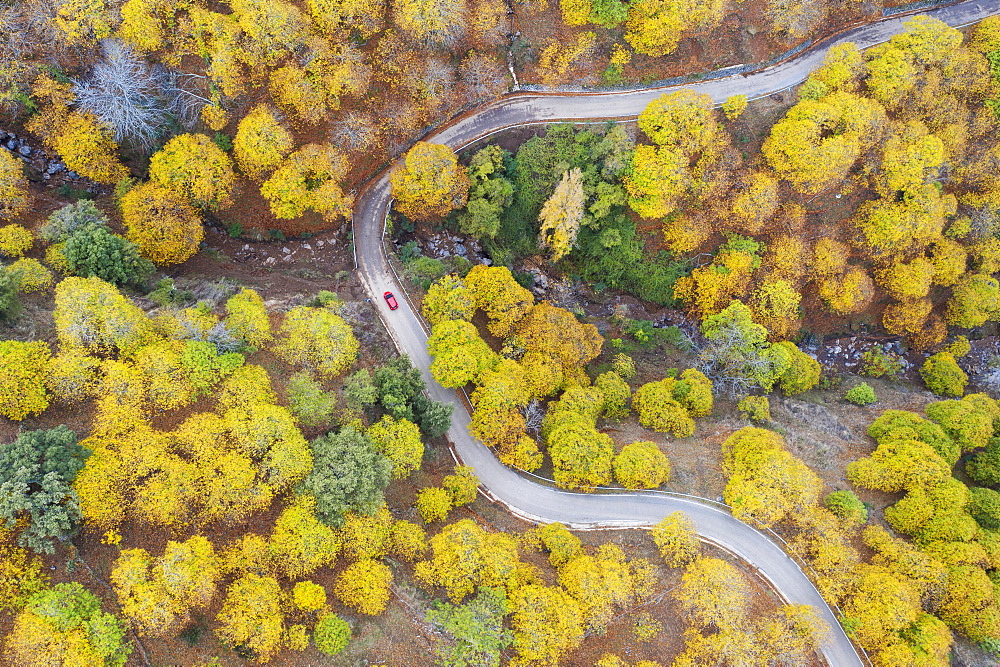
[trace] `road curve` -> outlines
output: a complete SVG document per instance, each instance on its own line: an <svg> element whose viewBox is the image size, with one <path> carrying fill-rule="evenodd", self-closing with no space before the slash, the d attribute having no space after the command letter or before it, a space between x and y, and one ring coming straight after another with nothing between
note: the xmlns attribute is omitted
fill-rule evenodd
<svg viewBox="0 0 1000 667"><path fill-rule="evenodd" d="M648 493L583 494L564 491L532 480L501 464L491 451L468 433L470 414L456 392L439 386L428 373L431 359L426 350L427 331L389 266L382 244L384 220L392 198L387 172L370 181L358 198L352 215L359 276L399 350L408 355L427 383L429 397L455 405L449 436L462 463L473 467L487 493L517 515L533 521L559 521L576 528L648 527L678 509L690 515L700 536L748 563L788 602L814 606L833 629L821 651L831 667L859 666L864 664L831 610L796 562L766 535L737 520L723 508L701 500L675 495ZM550 94L541 93L513 94L464 115L425 138L429 141L446 144L456 150L492 133L513 126L571 120L635 118L665 88L610 93ZM894 17L851 29L785 62L744 76L739 75L682 86L710 95L718 104L733 94L745 94L752 98L780 91L803 81L821 62L828 47L851 40L864 48L880 44L899 32L906 17ZM925 12L953 26L967 25L1000 12L1000 0L969 1ZM387 290L398 296L399 309L391 312L381 296Z"/></svg>

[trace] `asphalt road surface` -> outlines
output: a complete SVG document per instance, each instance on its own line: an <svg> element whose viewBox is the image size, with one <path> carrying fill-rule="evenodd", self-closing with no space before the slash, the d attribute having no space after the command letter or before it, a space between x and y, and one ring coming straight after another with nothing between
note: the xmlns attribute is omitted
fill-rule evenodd
<svg viewBox="0 0 1000 667"><path fill-rule="evenodd" d="M387 174L383 174L368 184L356 202L353 215L358 273L399 351L408 355L424 377L430 398L455 405L449 437L461 462L474 468L485 492L520 517L537 522L561 522L578 529L595 528L648 527L678 509L691 517L701 538L720 547L749 564L786 602L814 606L832 629L821 651L828 665L842 667L866 664L837 622L834 613L793 559L771 538L733 517L725 508L705 500L651 492L629 492L586 494L567 492L502 465L492 452L468 433L470 415L458 392L438 386L429 373L431 359L426 350L427 331L389 266L382 245L384 222L392 196ZM676 87L609 93L550 94L540 93L512 94L457 119L424 139L457 149L504 128L566 120L635 118L647 104L665 91L685 87L706 93L719 103L735 93L757 98L800 84L821 63L827 48L850 40L865 48L881 43L903 30L902 23L909 17L895 17L858 27L818 44L790 60L756 72ZM1000 12L1000 0L969 1L925 12L953 26L967 25ZM393 291L399 303L398 310L390 311L382 296L385 291Z"/></svg>

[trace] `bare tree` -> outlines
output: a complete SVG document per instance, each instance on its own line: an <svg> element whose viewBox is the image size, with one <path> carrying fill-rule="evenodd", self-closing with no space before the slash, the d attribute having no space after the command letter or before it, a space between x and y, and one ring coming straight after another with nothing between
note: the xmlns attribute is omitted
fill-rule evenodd
<svg viewBox="0 0 1000 667"><path fill-rule="evenodd" d="M340 120L334 121L331 125L331 141L339 147L353 152L366 150L375 146L378 142L378 129L370 115L356 111L346 113Z"/></svg>
<svg viewBox="0 0 1000 667"><path fill-rule="evenodd" d="M94 114L102 124L112 130L115 141L122 143L132 143L146 150L150 149L173 120L189 127L197 119L199 108L210 100L189 89L191 82L199 77L177 73L162 67L151 67L126 45L118 40L109 39L102 41L103 59L95 65L86 79L74 81L73 90L78 108Z"/></svg>
<svg viewBox="0 0 1000 667"><path fill-rule="evenodd" d="M498 58L490 55L470 51L459 65L459 76L465 90L465 94L469 104L497 97L508 89L508 76L504 67Z"/></svg>

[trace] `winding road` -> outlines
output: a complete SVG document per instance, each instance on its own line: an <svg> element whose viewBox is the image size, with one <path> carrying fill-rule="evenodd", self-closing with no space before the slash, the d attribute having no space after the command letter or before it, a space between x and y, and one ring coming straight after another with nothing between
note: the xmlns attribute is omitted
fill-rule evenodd
<svg viewBox="0 0 1000 667"><path fill-rule="evenodd" d="M735 518L723 507L701 499L662 493L583 494L564 491L531 479L499 463L491 451L468 433L470 414L457 392L439 386L428 373L431 359L426 350L427 331L388 264L382 241L385 218L392 199L387 171L366 185L355 205L353 219L359 276L400 352L407 354L426 380L429 397L455 405L449 436L462 463L473 467L488 495L522 518L543 522L559 521L575 528L648 527L674 511L682 510L692 518L700 537L748 563L786 602L814 606L832 629L821 650L824 658L831 667L863 666L864 662L836 620L836 616L794 560L770 537ZM610 93L514 93L460 117L424 138L457 150L502 129L529 124L541 124L564 120L634 119L648 103L667 90L685 87L710 95L718 104L736 93L755 99L796 85L821 63L827 48L850 40L867 49L902 31L907 16L886 18L845 32L824 41L788 61L751 73L672 87ZM970 0L925 12L955 27L967 25L1000 12L1000 0ZM399 309L391 312L381 296L387 290L398 296Z"/></svg>

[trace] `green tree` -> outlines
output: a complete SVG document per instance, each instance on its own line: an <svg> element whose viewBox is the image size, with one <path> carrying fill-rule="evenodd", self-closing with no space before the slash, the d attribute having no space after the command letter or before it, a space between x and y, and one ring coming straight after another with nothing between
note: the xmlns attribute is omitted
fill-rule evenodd
<svg viewBox="0 0 1000 667"><path fill-rule="evenodd" d="M312 377L309 372L303 371L292 375L289 379L286 390L289 403L289 409L304 426L319 426L330 423L336 404L336 397L333 393L324 391L322 384Z"/></svg>
<svg viewBox="0 0 1000 667"><path fill-rule="evenodd" d="M64 540L74 533L82 521L78 497L71 485L89 453L87 449L79 445L75 434L64 425L48 430L24 431L15 441L0 450L0 516L10 529L20 528L18 540L20 544L37 552L54 553L54 540Z"/></svg>
<svg viewBox="0 0 1000 667"><path fill-rule="evenodd" d="M351 637L351 628L347 621L337 614L331 613L326 613L321 615L314 629L313 638L318 650L327 655L332 656L338 654L349 644Z"/></svg>
<svg viewBox="0 0 1000 667"><path fill-rule="evenodd" d="M468 173L471 183L468 202L464 211L460 212L458 216L459 227L463 233L482 239L495 237L499 231L503 212L512 202L514 189L510 181L506 176L505 163L511 156L499 146L489 145L473 155L468 168Z"/></svg>
<svg viewBox="0 0 1000 667"><path fill-rule="evenodd" d="M366 514L373 514L384 502L384 491L390 480L392 463L377 451L371 440L348 425L336 433L331 433L312 441L312 448L315 461L312 471L301 484L301 489L315 497L317 502L317 515L325 522L335 526L341 525L345 512L354 511Z"/></svg>
<svg viewBox="0 0 1000 667"><path fill-rule="evenodd" d="M62 253L72 274L83 278L96 277L109 283L119 285L144 283L154 270L152 263L141 256L137 247L132 243L112 233L104 225L88 225L79 228L70 235L64 243Z"/></svg>
<svg viewBox="0 0 1000 667"><path fill-rule="evenodd" d="M502 653L513 641L512 633L504 627L504 617L511 612L505 591L500 588L480 587L476 597L462 605L439 603L427 614L427 621L451 636L451 641L440 646L437 650L443 664L449 667L499 667Z"/></svg>
<svg viewBox="0 0 1000 667"><path fill-rule="evenodd" d="M374 404L378 398L378 393L371 374L367 368L363 368L348 376L344 383L344 396L348 406L358 410Z"/></svg>
<svg viewBox="0 0 1000 667"><path fill-rule="evenodd" d="M868 521L868 510L862 501L850 490L832 491L825 496L823 502L826 507L846 523L853 526L860 526Z"/></svg>

